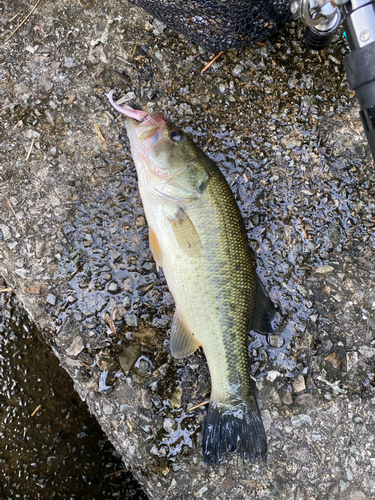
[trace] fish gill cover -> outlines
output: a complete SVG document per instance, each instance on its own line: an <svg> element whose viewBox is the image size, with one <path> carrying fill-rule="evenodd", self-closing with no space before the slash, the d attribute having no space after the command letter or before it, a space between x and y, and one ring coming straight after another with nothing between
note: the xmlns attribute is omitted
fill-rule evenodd
<svg viewBox="0 0 375 500"><path fill-rule="evenodd" d="M183 0L130 0L130 2L142 8L171 28L181 33L210 52L217 52L222 50L240 48L251 45L270 36L281 28L291 17L289 0L264 0L260 2L255 0L198 0L187 2Z"/></svg>

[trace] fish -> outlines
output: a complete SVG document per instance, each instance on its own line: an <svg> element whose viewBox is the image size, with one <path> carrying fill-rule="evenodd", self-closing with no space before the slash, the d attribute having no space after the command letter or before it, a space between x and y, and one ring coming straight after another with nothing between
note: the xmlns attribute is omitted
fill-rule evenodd
<svg viewBox="0 0 375 500"><path fill-rule="evenodd" d="M149 244L158 269L162 268L176 307L171 326L170 343L171 354L177 359L193 354L197 348L202 347L207 360L211 378L211 395L202 436L203 461L213 465L221 462L233 453L248 461L267 460L267 439L256 399L255 385L250 376L248 348L248 331L253 330L264 334L273 332L272 323L276 310L253 266L253 256L242 216L233 194L224 176L216 164L181 130L170 124L160 112L152 115L126 106L119 106L113 100L113 90L107 96L115 109L127 116L125 124L137 173L140 193L149 229Z"/></svg>

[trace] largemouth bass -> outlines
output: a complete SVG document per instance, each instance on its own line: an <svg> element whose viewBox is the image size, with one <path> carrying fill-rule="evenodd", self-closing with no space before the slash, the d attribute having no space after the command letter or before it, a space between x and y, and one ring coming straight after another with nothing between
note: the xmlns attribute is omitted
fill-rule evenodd
<svg viewBox="0 0 375 500"><path fill-rule="evenodd" d="M190 355L201 345L204 351L210 371L212 386L210 402L203 432L203 454L206 463L217 463L232 452L250 460L266 459L267 441L249 372L248 345L248 329L266 333L272 332L271 321L276 311L253 267L251 251L242 217L231 190L219 168L181 131L168 124L161 113L151 116L144 112L116 105L112 100L112 91L107 95L115 108L127 116L126 127L138 176L139 188L149 228L149 241L157 266L163 269L169 288L175 300L176 308L171 329L170 348L173 356L179 358Z"/></svg>

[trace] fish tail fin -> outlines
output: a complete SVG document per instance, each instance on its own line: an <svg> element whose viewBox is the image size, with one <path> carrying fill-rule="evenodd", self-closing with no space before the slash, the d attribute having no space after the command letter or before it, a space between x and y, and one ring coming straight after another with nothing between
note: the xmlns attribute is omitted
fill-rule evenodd
<svg viewBox="0 0 375 500"><path fill-rule="evenodd" d="M205 462L211 464L219 463L227 456L233 452L245 459L252 461L261 459L266 462L267 452L267 439L255 396L251 392L246 401L242 400L233 404L215 402L211 401L209 407L205 423L203 434L203 453Z"/></svg>

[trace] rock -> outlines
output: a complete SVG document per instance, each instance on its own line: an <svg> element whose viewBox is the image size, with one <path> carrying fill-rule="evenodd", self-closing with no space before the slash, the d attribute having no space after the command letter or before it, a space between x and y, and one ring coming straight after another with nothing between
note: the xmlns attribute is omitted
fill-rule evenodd
<svg viewBox="0 0 375 500"><path fill-rule="evenodd" d="M329 273L335 270L335 268L329 265L324 265L315 269L316 274L324 274Z"/></svg>
<svg viewBox="0 0 375 500"><path fill-rule="evenodd" d="M41 289L40 285L29 285L31 286L27 287L26 292L32 294L39 295L41 291Z"/></svg>
<svg viewBox="0 0 375 500"><path fill-rule="evenodd" d="M304 376L301 373L293 383L293 388L295 392L301 392L305 390L306 388Z"/></svg>
<svg viewBox="0 0 375 500"><path fill-rule="evenodd" d="M273 382L277 378L281 376L281 373L275 370L272 370L267 373L267 377L266 377L268 381Z"/></svg>
<svg viewBox="0 0 375 500"><path fill-rule="evenodd" d="M136 362L135 366L142 374L151 373L152 366L152 362L145 356L140 356Z"/></svg>
<svg viewBox="0 0 375 500"><path fill-rule="evenodd" d="M171 323L171 319L169 316L165 315L164 314L161 318L157 317L154 318L152 322L152 326L155 328L165 328L169 327Z"/></svg>
<svg viewBox="0 0 375 500"><path fill-rule="evenodd" d="M126 292L131 293L132 293L133 289L133 286L131 278L127 277L123 282L123 285Z"/></svg>
<svg viewBox="0 0 375 500"><path fill-rule="evenodd" d="M300 243L296 243L291 250L288 255L288 262L294 265L296 262L301 252L301 247ZM288 143L287 147L293 147L296 145L301 145L299 144L294 144L290 146Z"/></svg>
<svg viewBox="0 0 375 500"><path fill-rule="evenodd" d="M141 349L141 345L137 344L132 344L128 346L124 349L124 351L120 354L119 359L119 361L121 368L125 374L127 373L137 360L139 356Z"/></svg>
<svg viewBox="0 0 375 500"><path fill-rule="evenodd" d="M359 359L358 352L354 351L352 352L348 352L346 356L347 368L347 370L348 372L357 365Z"/></svg>
<svg viewBox="0 0 375 500"><path fill-rule="evenodd" d="M317 401L317 400L313 395L309 394L302 394L298 396L297 396L296 400L299 405L309 407L307 408L312 408L316 407Z"/></svg>
<svg viewBox="0 0 375 500"><path fill-rule="evenodd" d="M268 338L268 340L269 344L273 347L278 348L282 347L284 343L284 340L278 335L270 335Z"/></svg>
<svg viewBox="0 0 375 500"><path fill-rule="evenodd" d="M98 388L98 392L104 392L112 388L112 386L110 386L106 385L106 380L108 375L108 371L106 370L102 372L100 376ZM107 415L109 414L108 411L109 411L107 408Z"/></svg>
<svg viewBox="0 0 375 500"><path fill-rule="evenodd" d="M8 240L11 236L10 228L6 225L4 224L0 224L0 231L1 231L0 235L4 240Z"/></svg>
<svg viewBox="0 0 375 500"><path fill-rule="evenodd" d="M332 364L332 366L336 369L340 370L342 365L342 361L341 360L337 355L336 353L333 353L328 356L324 358L325 360Z"/></svg>
<svg viewBox="0 0 375 500"><path fill-rule="evenodd" d="M306 414L299 414L299 415L291 417L291 421L293 426L298 427L300 427L304 425L312 425L312 420L310 416Z"/></svg>
<svg viewBox="0 0 375 500"><path fill-rule="evenodd" d="M70 346L66 349L66 353L70 356L77 357L82 351L85 348L82 337L78 336L74 338L74 339Z"/></svg>
<svg viewBox="0 0 375 500"><path fill-rule="evenodd" d="M238 76L243 72L244 68L241 64L238 64L234 67L233 72L235 76Z"/></svg>
<svg viewBox="0 0 375 500"><path fill-rule="evenodd" d="M28 275L31 272L27 269L16 269L14 272L20 277L25 280L27 279Z"/></svg>
<svg viewBox="0 0 375 500"><path fill-rule="evenodd" d="M288 405L291 405L293 402L292 396L288 388L286 392L286 393L283 399L283 402Z"/></svg>
<svg viewBox="0 0 375 500"><path fill-rule="evenodd" d="M146 270L147 271L153 271L155 268L156 267L154 262L145 262L142 266L142 268Z"/></svg>
<svg viewBox="0 0 375 500"><path fill-rule="evenodd" d="M367 346L363 346L359 348L359 352L366 358L370 358L375 356L375 348L371 348Z"/></svg>
<svg viewBox="0 0 375 500"><path fill-rule="evenodd" d="M65 67L69 68L73 68L76 64L74 60L74 58L70 57L65 57L64 64Z"/></svg>
<svg viewBox="0 0 375 500"><path fill-rule="evenodd" d="M174 300L172 294L169 292L164 292L163 297L163 301L167 306L171 306L174 305Z"/></svg>
<svg viewBox="0 0 375 500"><path fill-rule="evenodd" d="M37 257L39 260L43 255L43 251L45 246L45 242L44 242L40 240L36 240L35 247L36 258Z"/></svg>
<svg viewBox="0 0 375 500"><path fill-rule="evenodd" d="M113 292L111 293L116 293L118 289L118 286L116 282L113 282L109 283L107 287L108 291Z"/></svg>
<svg viewBox="0 0 375 500"><path fill-rule="evenodd" d="M166 418L163 423L163 427L165 430L165 431L169 433L173 431L171 430L174 430L176 426L174 420L170 418Z"/></svg>
<svg viewBox="0 0 375 500"><path fill-rule="evenodd" d="M55 305L56 303L56 296L54 294L50 293L47 296L47 300L46 298L47 303L52 304L50 305Z"/></svg>
<svg viewBox="0 0 375 500"><path fill-rule="evenodd" d="M128 314L130 315L125 315L125 320L127 325L130 326L137 327L138 325L138 317L134 314Z"/></svg>
<svg viewBox="0 0 375 500"><path fill-rule="evenodd" d="M182 394L183 394L182 388L179 386L177 386L172 394L170 398L170 404L173 408L177 408L176 409L181 407Z"/></svg>
<svg viewBox="0 0 375 500"><path fill-rule="evenodd" d="M136 226L139 227L144 226L146 223L145 217L142 215L141 215L136 218Z"/></svg>
<svg viewBox="0 0 375 500"><path fill-rule="evenodd" d="M270 429L272 424L272 419L271 414L269 410L265 410L261 412L261 413L263 424L266 432L269 432Z"/></svg>

